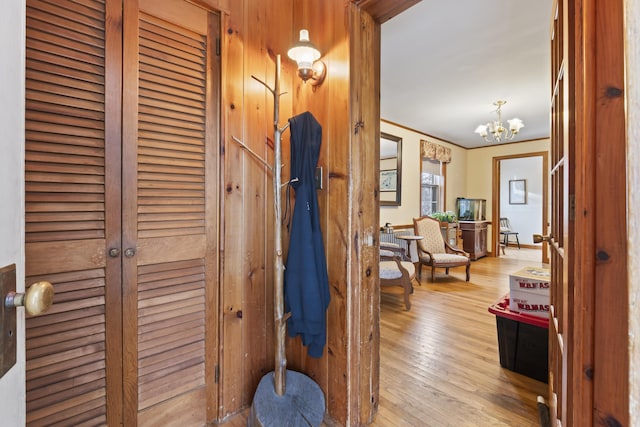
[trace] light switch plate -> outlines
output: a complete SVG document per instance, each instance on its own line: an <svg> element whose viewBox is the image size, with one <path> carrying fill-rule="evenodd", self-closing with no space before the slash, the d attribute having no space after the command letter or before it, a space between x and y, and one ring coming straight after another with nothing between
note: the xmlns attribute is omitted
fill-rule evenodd
<svg viewBox="0 0 640 427"><path fill-rule="evenodd" d="M9 369L15 365L16 361L16 308L6 308L5 303L6 297L9 292L15 292L16 288L16 267L14 264L4 267L0 269L0 379Z"/></svg>
<svg viewBox="0 0 640 427"><path fill-rule="evenodd" d="M323 189L323 168L321 167L316 167L314 176L315 184L315 190L319 190Z"/></svg>

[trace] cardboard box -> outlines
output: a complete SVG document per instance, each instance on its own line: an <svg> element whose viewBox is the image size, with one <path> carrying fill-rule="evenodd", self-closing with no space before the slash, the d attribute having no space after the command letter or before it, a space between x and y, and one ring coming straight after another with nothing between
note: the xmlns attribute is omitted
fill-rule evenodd
<svg viewBox="0 0 640 427"><path fill-rule="evenodd" d="M544 318L548 317L550 301L549 298L549 291L550 269L546 268L532 267L526 267L510 275L510 293L509 306L510 310L517 312L524 313Z"/></svg>
<svg viewBox="0 0 640 427"><path fill-rule="evenodd" d="M548 318L549 312L550 300L548 294L544 295L539 293L523 291L515 291L511 290L509 297L509 307L511 311L527 314L543 318Z"/></svg>
<svg viewBox="0 0 640 427"><path fill-rule="evenodd" d="M532 267L526 267L510 275L510 291L523 291L536 293L544 295L549 295L550 269L546 268Z"/></svg>

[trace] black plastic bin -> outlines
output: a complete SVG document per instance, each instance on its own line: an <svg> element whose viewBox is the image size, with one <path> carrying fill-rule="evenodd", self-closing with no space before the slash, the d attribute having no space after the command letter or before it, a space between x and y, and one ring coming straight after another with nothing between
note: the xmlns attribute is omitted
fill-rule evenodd
<svg viewBox="0 0 640 427"><path fill-rule="evenodd" d="M507 295L489 307L489 312L496 315L496 320L499 350L500 363L502 367L546 383L548 382L548 319L511 311L509 307L509 296Z"/></svg>

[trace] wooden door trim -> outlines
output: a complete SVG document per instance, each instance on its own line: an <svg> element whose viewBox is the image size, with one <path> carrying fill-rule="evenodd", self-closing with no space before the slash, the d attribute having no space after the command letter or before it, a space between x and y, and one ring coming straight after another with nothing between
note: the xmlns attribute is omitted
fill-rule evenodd
<svg viewBox="0 0 640 427"><path fill-rule="evenodd" d="M565 96L568 107L564 138L573 140L573 158L570 185L570 193L575 195L576 212L591 212L596 202L593 190L595 178L591 172L595 166L595 159L591 148L594 144L592 128L596 116L588 108L590 93L595 93L594 80L587 80L589 75L594 75L594 33L584 33L585 27L593 28L593 11L589 12L588 7L583 15L578 14L585 0L574 2L564 0L564 21L565 31L563 55L566 59L564 77ZM580 215L567 224L573 237L569 249L568 270L569 280L575 284L580 284L580 292L575 292L570 302L573 312L569 314L570 318L575 318L577 313L583 313L572 325L573 338L568 349L566 358L570 358L567 368L566 387L572 390L572 402L563 415L565 425L593 425L593 383L585 374L585 370L593 370L594 286L594 257L595 249L592 231L595 227L595 219L593 215ZM573 267L580 264L579 270Z"/></svg>
<svg viewBox="0 0 640 427"><path fill-rule="evenodd" d="M218 420L220 385L216 374L221 358L220 350L222 346L220 342L221 333L220 328L221 323L219 319L222 311L219 306L220 298L220 293L223 288L220 264L221 222L221 214L224 208L224 204L220 189L224 179L224 175L221 165L221 137L222 133L220 104L221 100L221 57L216 51L216 43L209 43L207 57L206 106L207 113L206 120L206 163L212 166L208 169L215 175L216 179L207 178L206 185L206 211L212 213L207 219L207 235L211 234L217 236L207 246L206 277L215 278L216 283L207 282L205 290L206 307L205 312L207 329L205 331L205 375L209 380L205 381L207 405L207 421ZM214 41L222 39L222 26L220 13L205 7L208 12L208 39Z"/></svg>
<svg viewBox="0 0 640 427"><path fill-rule="evenodd" d="M595 55L585 55L587 61L593 61L595 74L588 76L588 81L594 81L595 90L584 93L587 115L591 110L597 124L588 129L593 134L594 148L593 156L595 168L590 171L594 178L595 206L595 227L593 235L595 248L594 291L594 313L595 317L594 338L594 403L593 412L594 422L603 422L610 425L629 425L628 364L628 316L627 233L626 208L627 195L626 186L626 128L624 58L624 1L594 0L592 6L587 8L589 23L593 22L594 26L584 25L585 36L594 42ZM616 305L625 309L612 310Z"/></svg>
<svg viewBox="0 0 640 427"><path fill-rule="evenodd" d="M512 159L532 157L542 157L542 177L543 181L542 204L543 208L542 215L541 234L547 234L548 215L549 211L548 207L549 201L549 178L548 174L549 166L549 155L548 151L535 152L498 156L493 157L492 176L492 215L491 219L492 223L492 250L494 256L500 256L499 246L500 238L499 230L500 192L500 161ZM542 247L543 255L547 254L548 248L547 242L544 242ZM548 255L545 260L548 264Z"/></svg>

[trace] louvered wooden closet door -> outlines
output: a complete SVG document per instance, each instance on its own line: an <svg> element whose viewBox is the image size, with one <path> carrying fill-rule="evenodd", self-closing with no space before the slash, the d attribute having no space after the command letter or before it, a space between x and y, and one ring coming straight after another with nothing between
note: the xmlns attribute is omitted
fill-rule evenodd
<svg viewBox="0 0 640 427"><path fill-rule="evenodd" d="M120 139L118 130L120 110L105 94L110 91L119 92L118 79L106 82L105 75L118 69L108 71L106 56L122 56L118 43L106 42L106 10L104 1L61 1L29 0L27 4L25 194L26 283L42 279L53 282L56 293L53 306L47 315L26 320L27 425L31 426L54 425L98 425L107 423L107 376L112 375L111 390L117 390L121 364L113 361L107 367L107 358L121 355L121 333L119 308L120 282L120 260L106 256L106 246L120 246ZM108 300L115 304L108 309Z"/></svg>
<svg viewBox="0 0 640 427"><path fill-rule="evenodd" d="M179 0L160 2L149 0L140 2L139 12L131 2L125 2L125 41L139 41L136 45L125 43L124 62L124 93L134 95L124 101L123 199L125 348L136 351L125 352L125 405L127 414L139 412L141 425L174 425L203 425L206 420L206 341L207 325L206 310L207 292L213 297L215 289L206 285L216 283L216 183L214 161L217 143L210 132L214 125L212 94L207 90L211 64L215 27L211 27L209 14L202 9ZM135 249L135 254L127 255L127 248Z"/></svg>
<svg viewBox="0 0 640 427"><path fill-rule="evenodd" d="M27 17L25 198L26 202L26 283L42 279L53 282L56 293L52 309L45 316L27 319L27 425L202 425L215 416L216 389L212 372L215 360L217 272L218 129L217 92L218 58L211 52L218 29L218 16L180 0L141 2L141 13L133 0L27 0Z"/></svg>

